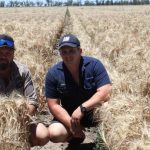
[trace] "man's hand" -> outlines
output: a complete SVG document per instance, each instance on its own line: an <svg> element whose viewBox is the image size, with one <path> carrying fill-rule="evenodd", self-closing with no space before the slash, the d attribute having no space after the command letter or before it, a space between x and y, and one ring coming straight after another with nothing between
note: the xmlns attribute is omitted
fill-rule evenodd
<svg viewBox="0 0 150 150"><path fill-rule="evenodd" d="M81 111L79 106L73 113L72 112L70 123L71 121L71 126L70 130L74 137L76 137L83 138L81 137L85 136L83 131L83 127L80 125L81 118L82 119L84 115Z"/></svg>
<svg viewBox="0 0 150 150"><path fill-rule="evenodd" d="M74 128L75 128L79 126L80 126L80 121L83 117L84 115L81 111L79 106L72 114L71 119L71 123Z"/></svg>
<svg viewBox="0 0 150 150"><path fill-rule="evenodd" d="M84 131L85 129L83 127L79 126L76 128L74 128L72 136L76 138L84 138L85 136Z"/></svg>
<svg viewBox="0 0 150 150"><path fill-rule="evenodd" d="M80 125L76 126L72 123L72 119L70 119L70 125L69 129L72 137L80 138L84 138L85 136L84 132L83 131L85 130L84 127L83 127Z"/></svg>
<svg viewBox="0 0 150 150"><path fill-rule="evenodd" d="M28 114L32 116L35 115L36 110L37 110L35 106L30 104L28 106L29 110Z"/></svg>

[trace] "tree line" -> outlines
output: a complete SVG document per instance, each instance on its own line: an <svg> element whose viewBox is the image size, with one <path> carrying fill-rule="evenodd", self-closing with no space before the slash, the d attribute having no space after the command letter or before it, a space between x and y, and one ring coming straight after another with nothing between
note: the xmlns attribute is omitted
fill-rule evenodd
<svg viewBox="0 0 150 150"><path fill-rule="evenodd" d="M5 1L0 1L0 7L42 7L46 6L44 7L55 6L90 6L107 5L139 5L150 4L150 1L148 0L94 0L96 1L90 0L85 0L83 4L81 1L81 0L74 1L72 0L67 0L67 2L59 1L61 0L56 1L50 0L46 0L45 2L38 0L36 2L25 0L27 1L20 1L14 0L10 0L10 1L6 3Z"/></svg>

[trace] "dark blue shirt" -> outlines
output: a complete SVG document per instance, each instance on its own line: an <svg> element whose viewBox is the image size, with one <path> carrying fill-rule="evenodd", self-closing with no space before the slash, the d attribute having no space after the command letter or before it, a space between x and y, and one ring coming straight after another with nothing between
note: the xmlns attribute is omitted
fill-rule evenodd
<svg viewBox="0 0 150 150"><path fill-rule="evenodd" d="M88 100L90 97L94 95L97 89L98 88L104 85L109 84L110 84L110 80L106 70L102 63L97 59L95 58L83 56L81 57L80 66L80 81L79 85L75 82L71 74L65 65L62 61L57 64L53 67L48 70L45 81L45 94L47 98L61 99L61 104L68 112L70 114L80 105L84 102Z"/></svg>

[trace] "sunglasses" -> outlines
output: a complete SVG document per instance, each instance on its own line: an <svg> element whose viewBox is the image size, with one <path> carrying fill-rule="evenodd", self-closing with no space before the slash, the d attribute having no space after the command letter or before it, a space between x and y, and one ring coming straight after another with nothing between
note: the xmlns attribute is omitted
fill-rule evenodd
<svg viewBox="0 0 150 150"><path fill-rule="evenodd" d="M9 40L0 39L0 47L3 46L7 46L11 48L14 47L14 42Z"/></svg>

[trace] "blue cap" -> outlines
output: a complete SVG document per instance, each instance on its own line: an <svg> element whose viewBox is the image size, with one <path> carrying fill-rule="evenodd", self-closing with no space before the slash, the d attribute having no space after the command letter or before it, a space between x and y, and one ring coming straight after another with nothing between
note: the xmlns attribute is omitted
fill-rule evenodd
<svg viewBox="0 0 150 150"><path fill-rule="evenodd" d="M15 49L14 45L14 41L12 37L6 34L0 34L0 47L8 47L12 49Z"/></svg>
<svg viewBox="0 0 150 150"><path fill-rule="evenodd" d="M59 45L58 49L60 49L64 46L75 47L80 47L80 42L76 36L72 34L67 34L63 36L62 36L59 41Z"/></svg>

